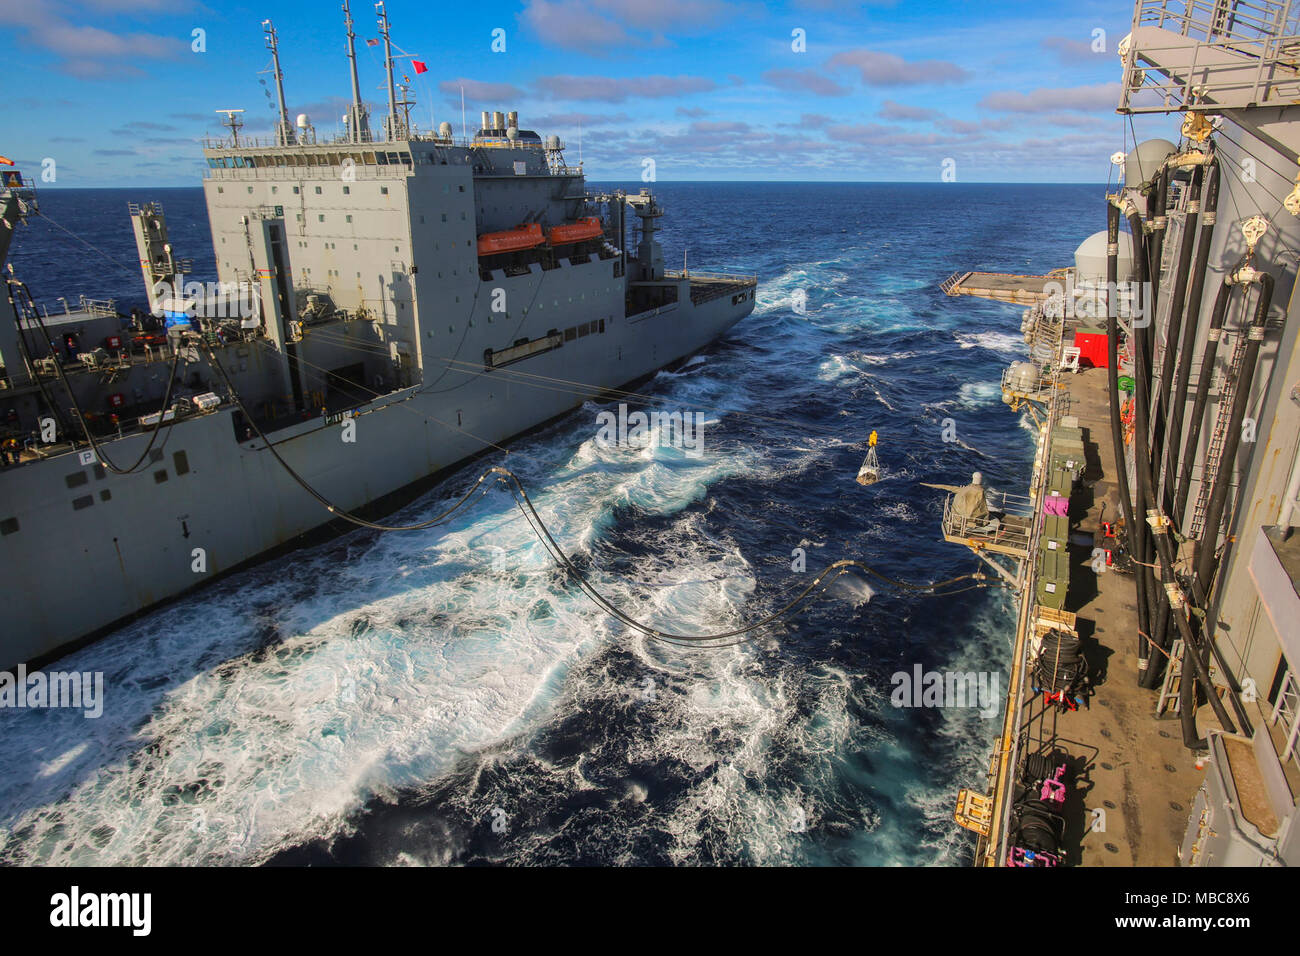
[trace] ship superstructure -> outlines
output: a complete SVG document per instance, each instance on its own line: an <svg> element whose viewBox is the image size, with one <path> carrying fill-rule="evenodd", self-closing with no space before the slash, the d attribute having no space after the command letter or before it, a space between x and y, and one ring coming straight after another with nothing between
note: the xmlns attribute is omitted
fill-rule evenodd
<svg viewBox="0 0 1300 956"><path fill-rule="evenodd" d="M1300 225L1300 10L1289 2L1138 0L1131 34L1123 40L1121 113L1171 113L1181 118L1177 140L1147 140L1117 155L1122 181L1105 199L1106 229L1081 243L1073 266L1048 276L954 275L944 291L1028 304L1024 325L1031 361L1014 365L1002 382L1007 404L1032 410L1041 437L1029 497L1017 507L995 503L968 515L953 496L944 511L944 535L982 555L1004 554L1001 572L1022 591L1006 720L995 751L987 793L962 791L957 820L978 833L981 864L1046 867L1076 862L1106 865L1109 854L1128 853L1130 862L1271 866L1300 864L1300 538L1293 529L1300 523L1300 306L1294 297ZM1201 785L1174 786L1178 773L1198 775Z"/></svg>
<svg viewBox="0 0 1300 956"><path fill-rule="evenodd" d="M432 477L590 399L690 356L753 310L756 277L668 271L656 235L663 208L649 191L591 193L581 167L567 165L561 140L521 128L516 112L483 112L480 129L469 139L454 138L449 122L424 132L410 122L410 90L397 88L388 17L380 4L378 29L385 45L388 112L377 128L359 94L351 14L344 4L353 99L340 136L318 136L308 116L289 119L274 25L263 24L276 92L277 121L270 140L243 137L240 109L224 110L229 137L206 142L204 184L219 283L194 283L191 263L173 252L161 204L130 208L151 313L121 317L112 303L85 302L61 316L37 309L18 277L9 283L15 321L0 323L5 428L25 449L21 463L0 473L0 576L26 600L10 609L0 647L0 667L44 656L275 549L332 520L331 510L381 512L428 484ZM8 224L31 196L11 189L3 200ZM67 581L78 581L78 599L67 601Z"/></svg>

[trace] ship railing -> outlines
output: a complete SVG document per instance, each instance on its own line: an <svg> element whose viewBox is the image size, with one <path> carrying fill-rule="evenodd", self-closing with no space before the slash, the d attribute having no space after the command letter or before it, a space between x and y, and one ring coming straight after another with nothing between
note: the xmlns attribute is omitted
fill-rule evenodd
<svg viewBox="0 0 1300 956"><path fill-rule="evenodd" d="M957 513L953 508L954 494L945 499L942 521L943 534L948 538L977 543L1001 552L1027 553L1033 525L1033 506L1030 497L986 489L985 498L989 513L980 517L971 517Z"/></svg>
<svg viewBox="0 0 1300 956"><path fill-rule="evenodd" d="M690 279L708 282L721 282L748 285L757 283L757 274L736 274L705 272L693 270L682 271L678 270L665 270L665 277L671 279Z"/></svg>
<svg viewBox="0 0 1300 956"><path fill-rule="evenodd" d="M1009 366L1002 372L1000 384L1002 393L1008 393L1027 400L1044 403L1049 400L1055 388L1054 378L1043 374L1031 387L1025 388L1013 380L1016 374ZM1057 354L1054 349L1049 355Z"/></svg>
<svg viewBox="0 0 1300 956"><path fill-rule="evenodd" d="M1221 107L1239 107L1280 102L1300 96L1300 4L1262 0L1138 0L1133 22L1134 30L1148 28L1140 46L1135 41L1124 57L1124 80L1119 107L1122 111L1143 113L1190 109L1205 104ZM1166 32L1168 40L1150 41L1150 27ZM1135 94L1144 94L1135 104Z"/></svg>
<svg viewBox="0 0 1300 956"><path fill-rule="evenodd" d="M1290 0L1145 0L1139 0L1135 12L1135 26L1155 26L1184 36L1202 40L1237 40L1248 41L1294 34L1300 26L1300 4L1293 10Z"/></svg>
<svg viewBox="0 0 1300 956"><path fill-rule="evenodd" d="M202 148L235 152L251 149L281 149L333 147L344 148L387 146L399 147L410 142L430 143L436 146L470 148L486 145L481 143L475 143L472 137L461 137L443 138L433 134L415 131L410 137L394 140L370 137L357 143L343 134L327 139L318 138L314 143L298 143L282 146L272 138L254 137L248 138L242 137L237 147L229 137L201 137L200 142ZM519 148L538 147L538 143L516 143Z"/></svg>
<svg viewBox="0 0 1300 956"><path fill-rule="evenodd" d="M111 299L102 300L96 299L91 299L81 294L79 298L81 311L100 317L118 316L115 300Z"/></svg>
<svg viewBox="0 0 1300 956"><path fill-rule="evenodd" d="M309 167L287 166L234 169L216 169L208 167L203 170L205 179L227 182L251 182L272 180L277 181L323 180L340 181L339 167ZM410 169L401 163L395 166L353 166L349 174L353 180L400 180L410 175Z"/></svg>

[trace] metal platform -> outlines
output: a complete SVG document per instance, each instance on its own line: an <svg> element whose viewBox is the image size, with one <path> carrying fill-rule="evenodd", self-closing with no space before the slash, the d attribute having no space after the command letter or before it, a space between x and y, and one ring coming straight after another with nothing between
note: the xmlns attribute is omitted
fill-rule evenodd
<svg viewBox="0 0 1300 956"><path fill-rule="evenodd" d="M1022 559L1028 555L1033 522L1031 503L1029 497L990 491L985 494L990 500L990 510L995 512L981 519L972 519L956 513L953 508L953 494L945 500L942 525L945 540L968 547L976 551L989 551Z"/></svg>
<svg viewBox="0 0 1300 956"><path fill-rule="evenodd" d="M980 272L956 272L941 284L941 290L948 296L973 296L1011 304L1034 305L1046 301L1053 292L1059 294L1064 287L1069 269L1063 269L1044 275L1022 275Z"/></svg>
<svg viewBox="0 0 1300 956"><path fill-rule="evenodd" d="M1139 0L1124 59L1124 79L1119 110L1126 113L1166 112L1192 108L1213 111L1262 105L1290 105L1300 96L1300 8L1291 3L1268 0L1229 3L1224 0Z"/></svg>

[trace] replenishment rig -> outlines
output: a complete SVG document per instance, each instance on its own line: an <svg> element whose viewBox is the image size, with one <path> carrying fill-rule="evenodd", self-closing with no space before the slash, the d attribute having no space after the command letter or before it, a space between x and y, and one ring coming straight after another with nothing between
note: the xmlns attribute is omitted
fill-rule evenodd
<svg viewBox="0 0 1300 956"><path fill-rule="evenodd" d="M1119 113L1181 113L1178 142L1151 139L1116 154L1121 179L1105 198L1106 227L1079 245L1073 266L1042 277L959 272L944 283L944 291L1028 306L1023 325L1030 356L1003 375L1003 401L1032 415L1040 438L1027 497L952 494L944 510L943 534L994 564L1020 595L1005 716L985 787L961 791L955 818L978 835L976 862L988 866L1126 865L1300 865L1300 534L1300 356L1295 288L1300 216L1300 8L1288 2L1138 0L1131 33L1119 47L1123 73Z"/></svg>
<svg viewBox="0 0 1300 956"><path fill-rule="evenodd" d="M561 139L520 128L517 113L485 112L475 134L456 139L448 121L423 131L410 122L410 89L398 89L388 15L379 3L377 28L385 51L388 110L378 130L360 96L353 21L344 3L352 101L340 135L319 135L306 114L290 122L274 25L263 23L275 93L275 132L267 141L243 136L242 110L223 109L228 136L206 142L204 190L219 283L195 283L191 262L174 251L159 202L130 208L151 314L123 317L112 303L86 300L55 315L36 305L40 276L7 276L11 315L0 323L0 429L19 462L0 470L0 577L13 595L0 638L0 668L53 656L173 596L285 547L346 514L382 515L427 488L446 470L589 400L686 358L724 334L754 309L757 277L667 270L657 234L664 208L647 189L598 193L587 189L582 165L568 166ZM9 171L1 197L0 266L15 227L40 209L19 171ZM635 251L628 252L630 218L638 225Z"/></svg>

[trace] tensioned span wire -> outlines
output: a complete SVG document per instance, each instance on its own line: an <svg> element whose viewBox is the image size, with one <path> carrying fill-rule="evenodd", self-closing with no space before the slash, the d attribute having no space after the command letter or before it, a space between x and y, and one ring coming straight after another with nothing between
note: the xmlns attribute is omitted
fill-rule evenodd
<svg viewBox="0 0 1300 956"><path fill-rule="evenodd" d="M418 416L423 420L428 419L451 430L457 431L480 443L491 447L505 454L509 455L511 449L476 435L460 426L452 425L427 412L406 407L421 391L417 390L404 398L390 402L361 414L370 414L396 407ZM347 387L333 384L333 390L359 402L368 403L373 399L359 396ZM297 356L294 361L329 376L334 374L333 370L323 367ZM385 398L385 394L358 383L349 382L349 384L366 392L375 399ZM258 338L253 340L273 354L280 354L266 339Z"/></svg>
<svg viewBox="0 0 1300 956"><path fill-rule="evenodd" d="M661 405L668 401L664 397L633 391L522 371L505 367L486 370L481 362L470 362L442 355L426 355L427 358L436 359L457 367L452 370L470 377L480 377L490 374L508 377L517 384L577 395L607 394L635 404ZM778 425L805 430L817 430L835 438L840 434L832 428L733 409L699 405L704 410L753 420L758 423ZM388 355L385 349L360 343L351 343L331 332L317 330L310 334L337 346ZM416 392L423 392L426 388L422 387Z"/></svg>
<svg viewBox="0 0 1300 956"><path fill-rule="evenodd" d="M1006 588L1001 582L990 582L979 571L936 582L918 583L896 579L861 562L848 560L837 561L825 568L789 602L778 610L742 627L707 635L679 634L644 624L622 611L594 587L545 526L517 476L505 468L496 465L482 473L462 498L438 516L417 524L392 526L369 521L337 507L302 478L284 459L244 408L242 401L210 344L206 348L209 361L224 382L237 406L280 465L293 480L332 514L361 527L379 531L423 530L445 521L463 506L490 478L507 486L521 513L552 558L570 575L593 602L628 627L655 640L676 645L704 645L720 648L742 643L739 639L728 644L713 643L744 636L771 625L786 617L809 600L815 590L845 574L855 571L901 589L943 597L973 588ZM976 582L958 590L951 587L966 581Z"/></svg>

